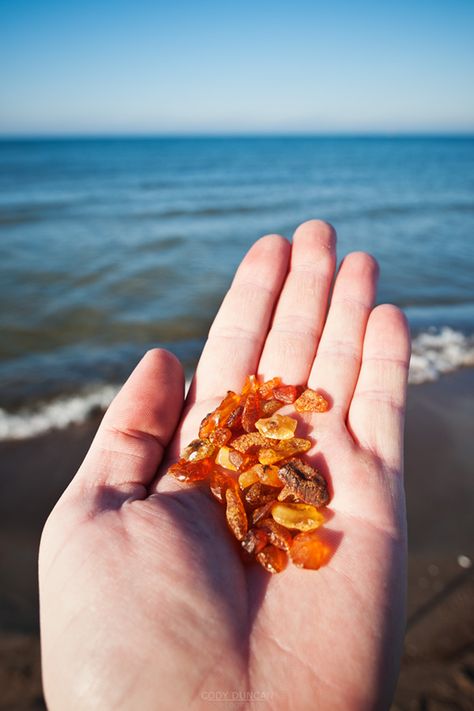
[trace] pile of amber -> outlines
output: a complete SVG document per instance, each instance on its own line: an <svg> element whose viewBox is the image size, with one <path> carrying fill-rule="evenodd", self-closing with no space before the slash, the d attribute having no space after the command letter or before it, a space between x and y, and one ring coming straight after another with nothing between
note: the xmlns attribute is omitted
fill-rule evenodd
<svg viewBox="0 0 474 711"><path fill-rule="evenodd" d="M304 454L313 445L309 439L296 437L297 420L289 416L281 415L277 411L287 405L293 405L296 412L325 412L329 405L322 395L311 389L302 390L294 386L284 385L278 377L260 385L256 376L248 376L241 394L229 391L220 405L201 422L198 439L193 440L183 451L179 460L169 468L169 473L179 480L185 482L208 481L212 494L224 506L228 526L240 544L247 559L255 558L269 572L278 573L286 567L289 558L299 567L317 569L326 562L330 555L330 548L321 539L316 531L325 519L320 510L329 500L327 485L321 474L304 460Z"/></svg>

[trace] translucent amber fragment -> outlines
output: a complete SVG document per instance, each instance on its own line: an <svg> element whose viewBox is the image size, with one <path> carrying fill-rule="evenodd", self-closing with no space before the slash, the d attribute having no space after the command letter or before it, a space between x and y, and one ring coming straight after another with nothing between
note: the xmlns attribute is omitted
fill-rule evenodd
<svg viewBox="0 0 474 711"><path fill-rule="evenodd" d="M257 471L257 467L262 465L258 465L253 467L248 470L243 472L239 475L238 482L241 489L245 489L260 480Z"/></svg>
<svg viewBox="0 0 474 711"><path fill-rule="evenodd" d="M246 502L250 508L257 508L267 503L275 501L277 496L277 491L272 487L265 487L260 481L251 485L249 489L247 489L244 496Z"/></svg>
<svg viewBox="0 0 474 711"><path fill-rule="evenodd" d="M222 428L218 428L211 432L209 436L209 441L216 446L220 447L228 443L231 438L232 434L231 430L227 428L223 427Z"/></svg>
<svg viewBox="0 0 474 711"><path fill-rule="evenodd" d="M231 411L227 417L224 422L225 426L231 430L235 430L241 427L241 420L243 409L242 405L238 405Z"/></svg>
<svg viewBox="0 0 474 711"><path fill-rule="evenodd" d="M332 554L332 549L328 544L320 540L317 533L313 531L302 533L295 536L290 551L290 556L293 563L299 567L313 569L318 569L327 563Z"/></svg>
<svg viewBox="0 0 474 711"><path fill-rule="evenodd" d="M242 435L236 438L231 442L232 448L242 453L244 453L252 447L257 446L264 446L268 443L265 437L264 437L258 432L251 432Z"/></svg>
<svg viewBox="0 0 474 711"><path fill-rule="evenodd" d="M238 488L236 481L231 475L219 468L217 470L215 467L210 475L209 483L211 492L216 499L221 503L224 503L225 499L225 493L228 488L232 488L235 492Z"/></svg>
<svg viewBox="0 0 474 711"><path fill-rule="evenodd" d="M283 483L279 477L279 470L277 466L271 465L262 465L261 464L254 466L258 477L262 483L268 486L280 488L280 490L283 486Z"/></svg>
<svg viewBox="0 0 474 711"><path fill-rule="evenodd" d="M311 389L306 389L294 403L295 409L299 412L317 412L321 413L328 410L329 405L326 399L319 393Z"/></svg>
<svg viewBox="0 0 474 711"><path fill-rule="evenodd" d="M185 448L181 454L181 458L187 461L198 461L210 457L213 453L216 447L208 440L195 439Z"/></svg>
<svg viewBox="0 0 474 711"><path fill-rule="evenodd" d="M293 403L297 399L298 393L297 387L290 385L283 385L274 389L273 393L273 397L278 400L285 404L289 404Z"/></svg>
<svg viewBox="0 0 474 711"><path fill-rule="evenodd" d="M272 545L267 545L262 551L258 553L256 557L259 563L270 573L275 574L280 572L285 569L288 561L288 556L284 551Z"/></svg>
<svg viewBox="0 0 474 711"><path fill-rule="evenodd" d="M207 459L196 461L187 461L181 458L178 462L170 466L168 470L168 473L178 480L185 482L197 482L205 479L210 475L212 468L212 464L211 460Z"/></svg>
<svg viewBox="0 0 474 711"><path fill-rule="evenodd" d="M238 467L231 461L231 448L227 446L222 446L218 451L215 460L216 464L221 466L232 471L237 471Z"/></svg>
<svg viewBox="0 0 474 711"><path fill-rule="evenodd" d="M287 458L291 457L296 454L304 452L309 450L311 446L311 442L312 441L300 438L293 438L293 439L282 441L269 448L262 448L259 450L258 457L260 463L265 464L273 464Z"/></svg>
<svg viewBox="0 0 474 711"><path fill-rule="evenodd" d="M241 540L245 537L248 528L248 524L246 512L238 490L231 487L228 487L225 492L226 508L226 516L229 527L237 539Z"/></svg>
<svg viewBox="0 0 474 711"><path fill-rule="evenodd" d="M271 513L271 509L275 501L271 501L259 507L252 511L252 523L255 525L260 521L268 517Z"/></svg>
<svg viewBox="0 0 474 711"><path fill-rule="evenodd" d="M265 400L274 397L273 392L274 388L277 388L281 383L281 377L275 377L270 380L265 382L259 387L258 392L261 398Z"/></svg>
<svg viewBox="0 0 474 711"><path fill-rule="evenodd" d="M247 553L251 555L255 555L259 553L268 543L268 539L266 531L262 529L250 529L242 540L241 543L242 546Z"/></svg>
<svg viewBox="0 0 474 711"><path fill-rule="evenodd" d="M251 375L246 378L243 388L241 392L242 396L246 396L250 393L256 392L259 388L258 379L256 375Z"/></svg>
<svg viewBox="0 0 474 711"><path fill-rule="evenodd" d="M257 523L258 527L266 531L269 543L287 552L289 551L292 545L293 539L292 535L288 529L278 523L272 518L266 518Z"/></svg>
<svg viewBox="0 0 474 711"><path fill-rule="evenodd" d="M247 397L245 402L241 420L243 429L247 432L254 430L255 422L261 417L260 400L258 393L250 393Z"/></svg>
<svg viewBox="0 0 474 711"><path fill-rule="evenodd" d="M273 415L277 410L281 409L284 405L284 403L276 399L272 399L268 400L263 400L261 403L261 407L262 415L269 416Z"/></svg>
<svg viewBox="0 0 474 711"><path fill-rule="evenodd" d="M228 419L232 412L236 410L240 403L240 396L229 390L227 394L219 406L211 413L206 416L201 423L199 434L199 439L204 439L209 437L210 433L218 427L225 426Z"/></svg>
<svg viewBox="0 0 474 711"><path fill-rule="evenodd" d="M275 521L285 527L291 529L296 529L302 531L309 531L317 528L324 522L324 517L315 507L308 504L300 503L276 503L272 506L271 515Z"/></svg>
<svg viewBox="0 0 474 711"><path fill-rule="evenodd" d="M265 437L269 439L288 440L293 438L297 425L297 421L291 417L275 414L268 418L262 418L255 422L255 426L260 433Z"/></svg>
<svg viewBox="0 0 474 711"><path fill-rule="evenodd" d="M295 497L303 502L319 507L326 505L329 500L329 494L326 481L322 475L315 469L298 458L293 458L282 466L279 470L279 477Z"/></svg>

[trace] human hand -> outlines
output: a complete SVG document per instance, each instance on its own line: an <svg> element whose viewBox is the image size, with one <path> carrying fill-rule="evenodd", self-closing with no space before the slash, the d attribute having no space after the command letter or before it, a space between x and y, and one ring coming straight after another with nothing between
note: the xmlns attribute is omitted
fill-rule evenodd
<svg viewBox="0 0 474 711"><path fill-rule="evenodd" d="M372 258L359 252L346 257L338 273L328 312L327 303L335 266L334 232L328 225L313 220L298 227L291 245L278 235L259 239L244 259L212 327L183 410L183 371L174 357L162 350L151 351L144 357L109 408L83 465L51 514L44 529L40 551L40 593L44 688L50 711L73 709L153 710L210 708L255 706L259 709L371 710L388 707L396 679L404 627L405 563L406 532L402 470L403 430L409 338L404 316L392 305L373 308L378 267ZM185 444L195 437L201 418L218 404L228 389L240 390L246 375L256 372L265 379L278 375L288 384L307 384L328 394L333 402L328 413L311 415L312 434L318 443L308 454L327 477L333 495L329 507L333 515L325 527L336 548L328 564L316 572L289 566L281 575L271 576L257 565L244 566L219 505L202 488L182 485L163 473Z"/></svg>

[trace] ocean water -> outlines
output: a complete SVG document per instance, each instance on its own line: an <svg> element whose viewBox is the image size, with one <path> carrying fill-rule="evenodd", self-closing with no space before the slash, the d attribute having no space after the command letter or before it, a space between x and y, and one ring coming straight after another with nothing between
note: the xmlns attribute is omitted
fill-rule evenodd
<svg viewBox="0 0 474 711"><path fill-rule="evenodd" d="M353 250L367 250L378 258L382 272L379 299L404 307L413 328L414 350L410 379L415 384L458 368L474 364L474 138L314 138L237 138L37 140L0 142L0 437L22 437L83 419L95 407L104 407L142 353L152 345L163 345L178 354L190 375L201 351L208 327L241 257L256 238L268 232L280 232L289 238L299 222L316 216L330 221L337 228L340 257Z"/></svg>

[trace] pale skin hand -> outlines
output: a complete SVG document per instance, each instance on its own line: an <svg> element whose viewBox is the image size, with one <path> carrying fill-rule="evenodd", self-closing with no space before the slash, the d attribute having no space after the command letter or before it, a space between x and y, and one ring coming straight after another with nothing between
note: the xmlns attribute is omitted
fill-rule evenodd
<svg viewBox="0 0 474 711"><path fill-rule="evenodd" d="M405 562L406 531L402 472L403 426L410 336L403 315L388 305L373 308L378 267L372 258L362 253L351 254L341 264L328 310L328 296L335 269L334 231L324 223L313 221L300 225L291 244L275 234L259 240L245 257L212 327L197 370L191 393L183 409L183 373L179 364L167 351L151 351L144 357L110 407L83 465L55 508L44 529L40 553L41 624L45 693L50 710L147 710L237 708L365 711L388 708L396 680L404 626ZM337 548L328 565L315 572L289 566L284 573L272 577L256 565L244 566L224 521L223 508L199 488L179 485L164 473L183 445L195 437L201 418L219 403L227 389L239 390L247 374L256 372L265 379L279 374L285 382L323 389L333 401L329 412L313 416L311 434L318 442L310 453L328 477L333 495L327 527ZM236 700L231 705L207 700L225 694L234 699L255 696L251 703Z"/></svg>

